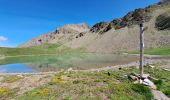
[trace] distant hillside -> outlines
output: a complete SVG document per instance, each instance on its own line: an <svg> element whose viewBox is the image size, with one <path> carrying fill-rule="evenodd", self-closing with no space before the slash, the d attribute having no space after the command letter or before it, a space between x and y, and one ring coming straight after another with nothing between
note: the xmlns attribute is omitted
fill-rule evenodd
<svg viewBox="0 0 170 100"><path fill-rule="evenodd" d="M166 46L170 44L170 5L169 0L165 0L165 1L160 2L157 4L149 6L145 8L140 8L128 13L128 14L123 17L118 19L114 19L113 21L109 22L100 22L91 27L91 28L87 25L85 23L77 24L66 25L56 30L56 31L45 34L31 40L19 46L23 48L27 47L34 46L51 43L54 43L66 46L72 48L84 48L89 51L92 52L112 53L115 52L125 52L133 50L138 50L139 48L139 28L138 24L144 22L145 26L149 28L148 29L145 33L145 48L156 48L162 46Z"/></svg>

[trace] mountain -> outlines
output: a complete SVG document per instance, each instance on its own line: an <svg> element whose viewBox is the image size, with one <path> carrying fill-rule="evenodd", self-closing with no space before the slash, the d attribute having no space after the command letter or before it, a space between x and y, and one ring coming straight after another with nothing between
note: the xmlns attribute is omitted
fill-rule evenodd
<svg viewBox="0 0 170 100"><path fill-rule="evenodd" d="M53 43L64 44L64 43L69 41L73 39L75 35L79 34L80 33L87 32L91 29L89 27L86 23L82 23L80 24L73 24L65 25L58 29L53 32L50 32L42 35L36 38L32 39L25 43L19 46L20 47L24 47L37 46L42 44Z"/></svg>
<svg viewBox="0 0 170 100"><path fill-rule="evenodd" d="M152 5L151 5L145 8L140 8L128 13L128 14L121 18L115 19L113 21L109 22L100 22L96 24L90 28L87 24L83 23L79 24L74 24L66 25L52 32L44 34L25 43L19 46L20 47L22 48L44 44L53 43L59 44L72 48L85 48L87 51L94 52L110 53L117 52L125 52L133 50L138 50L139 48L139 25L140 23L144 23L145 27L147 27L147 29L144 36L145 38L145 48L156 48L162 46L166 46L170 44L170 5L169 0L164 0L156 4Z"/></svg>

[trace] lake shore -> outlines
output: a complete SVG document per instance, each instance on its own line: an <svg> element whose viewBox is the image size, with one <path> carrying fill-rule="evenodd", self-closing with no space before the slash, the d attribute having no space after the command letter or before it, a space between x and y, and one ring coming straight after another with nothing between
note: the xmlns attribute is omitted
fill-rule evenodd
<svg viewBox="0 0 170 100"><path fill-rule="evenodd" d="M68 96L70 96L74 99L83 97L81 96L83 90L83 95L87 96L91 95L96 97L100 97L101 99L102 100L104 99L109 100L109 94L113 94L116 96L122 95L122 97L127 97L127 93L124 89L129 89L126 91L130 91L131 95L128 95L129 96L136 97L141 100L145 98L152 98L152 95L151 97L147 97L147 95L142 95L134 90L133 90L136 85L129 81L127 76L131 73L134 72L138 73L138 66L134 65L138 65L138 61L133 63L126 64L124 65L110 66L103 68L87 70L74 70L70 68L66 70L55 72L34 73L28 73L22 74L24 73L4 74L0 75L0 90L2 91L0 99L6 100L10 99L19 100L26 100L29 98L32 100L32 98L38 98L38 100L45 100L48 98L54 97L54 100L57 98L58 99L62 99ZM151 75L154 74L155 78L167 80L169 80L169 75L170 71L165 70L164 66L170 63L162 63L162 60L146 60L153 64L154 68L149 67L145 66L145 73L150 73ZM151 93L150 89L147 89L147 91L144 91L151 95ZM114 94L117 91L117 93L122 93L118 95ZM167 90L165 89L167 88L162 88L162 92L164 92L164 89ZM113 88L114 92L110 92ZM168 61L165 58L164 61ZM170 83L164 83L167 85ZM143 88L149 88L147 87L141 87ZM75 95L76 92L79 95ZM109 93L106 91L110 91ZM110 75L108 73L109 71ZM161 74L161 76L158 75ZM90 94L89 93L90 90Z"/></svg>

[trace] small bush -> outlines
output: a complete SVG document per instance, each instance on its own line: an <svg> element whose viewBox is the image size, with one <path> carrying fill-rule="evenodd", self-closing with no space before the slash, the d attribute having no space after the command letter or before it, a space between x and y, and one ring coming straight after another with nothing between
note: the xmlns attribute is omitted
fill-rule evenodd
<svg viewBox="0 0 170 100"><path fill-rule="evenodd" d="M5 96L9 93L9 89L5 88L0 88L0 97Z"/></svg>
<svg viewBox="0 0 170 100"><path fill-rule="evenodd" d="M155 80L154 83L157 87L159 89L162 87L163 81L161 80Z"/></svg>
<svg viewBox="0 0 170 100"><path fill-rule="evenodd" d="M164 91L165 95L167 95L169 98L170 96L170 90L166 90Z"/></svg>
<svg viewBox="0 0 170 100"><path fill-rule="evenodd" d="M57 84L58 83L63 83L65 81L63 80L61 75L55 75L52 81L52 82Z"/></svg>
<svg viewBox="0 0 170 100"><path fill-rule="evenodd" d="M3 100L3 97L8 97L8 98L12 96L16 93L17 89L12 89L14 90L11 89L2 87L2 89L0 86L0 100L2 99Z"/></svg>
<svg viewBox="0 0 170 100"><path fill-rule="evenodd" d="M74 79L73 84L78 84L82 81L78 80L75 80Z"/></svg>
<svg viewBox="0 0 170 100"><path fill-rule="evenodd" d="M49 89L43 89L39 91L39 93L41 96L45 96L49 94Z"/></svg>
<svg viewBox="0 0 170 100"><path fill-rule="evenodd" d="M133 91L137 92L145 97L144 99L147 100L152 100L153 98L153 96L150 89L147 87L140 84L134 84L132 87Z"/></svg>
<svg viewBox="0 0 170 100"><path fill-rule="evenodd" d="M69 96L67 96L62 99L64 100L71 100L73 99Z"/></svg>
<svg viewBox="0 0 170 100"><path fill-rule="evenodd" d="M43 87L43 88L33 90L29 92L28 91L28 95L32 97L37 96L44 97L48 95L49 95L50 91L48 88Z"/></svg>

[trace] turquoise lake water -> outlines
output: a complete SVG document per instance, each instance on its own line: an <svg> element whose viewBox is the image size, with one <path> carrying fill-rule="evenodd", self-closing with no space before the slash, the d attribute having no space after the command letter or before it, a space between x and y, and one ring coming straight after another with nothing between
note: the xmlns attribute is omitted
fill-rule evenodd
<svg viewBox="0 0 170 100"><path fill-rule="evenodd" d="M138 60L136 57L132 56L119 55L109 54L96 54L84 53L82 54L78 54L76 55L70 54L62 56L50 55L52 56L35 56L9 57L4 58L6 59L1 59L0 62L0 73L28 73L43 72L58 71L62 70L66 70L70 68L81 70L84 70L98 68L109 66L112 66L122 64L126 64L130 62L133 62Z"/></svg>

